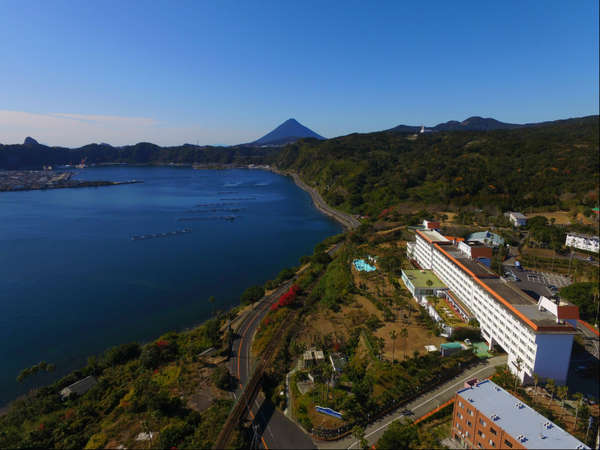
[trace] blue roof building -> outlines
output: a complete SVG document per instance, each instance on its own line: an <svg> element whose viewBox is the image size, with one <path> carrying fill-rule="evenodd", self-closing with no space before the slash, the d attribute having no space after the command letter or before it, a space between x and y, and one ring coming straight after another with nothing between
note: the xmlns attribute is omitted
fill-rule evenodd
<svg viewBox="0 0 600 450"><path fill-rule="evenodd" d="M578 450L589 449L589 447L505 390L488 379L456 392L452 432L453 437L469 447L474 448L513 448L542 449L574 449Z"/></svg>
<svg viewBox="0 0 600 450"><path fill-rule="evenodd" d="M476 232L469 235L466 239L466 241L470 241L479 242L485 245L496 247L503 245L505 241L502 237L497 234L493 233L489 231L483 231L481 232Z"/></svg>

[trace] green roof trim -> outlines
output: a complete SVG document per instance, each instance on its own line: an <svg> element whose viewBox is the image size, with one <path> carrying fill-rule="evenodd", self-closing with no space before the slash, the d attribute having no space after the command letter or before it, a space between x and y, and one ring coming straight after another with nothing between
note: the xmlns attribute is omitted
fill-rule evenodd
<svg viewBox="0 0 600 450"><path fill-rule="evenodd" d="M423 289L444 288L447 286L430 270L402 270L415 288ZM427 284L429 280L431 283Z"/></svg>

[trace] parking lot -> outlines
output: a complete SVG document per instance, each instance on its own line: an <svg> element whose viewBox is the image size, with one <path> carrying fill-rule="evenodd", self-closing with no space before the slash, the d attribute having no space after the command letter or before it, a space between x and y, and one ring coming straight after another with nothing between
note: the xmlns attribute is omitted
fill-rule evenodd
<svg viewBox="0 0 600 450"><path fill-rule="evenodd" d="M547 297L551 296L561 288L572 283L570 278L560 274L545 272L538 272L526 270L510 265L504 265L503 268L506 278L514 282L518 287L536 300L542 295Z"/></svg>

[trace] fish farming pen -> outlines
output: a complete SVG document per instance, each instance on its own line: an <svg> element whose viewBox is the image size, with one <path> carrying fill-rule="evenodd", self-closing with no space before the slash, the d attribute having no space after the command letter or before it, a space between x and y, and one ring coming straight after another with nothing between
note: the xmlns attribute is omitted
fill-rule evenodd
<svg viewBox="0 0 600 450"><path fill-rule="evenodd" d="M140 240L146 240L151 239L168 237L173 236L186 234L192 232L192 229L188 228L167 232L150 234L138 235L133 235L130 239L135 241Z"/></svg>

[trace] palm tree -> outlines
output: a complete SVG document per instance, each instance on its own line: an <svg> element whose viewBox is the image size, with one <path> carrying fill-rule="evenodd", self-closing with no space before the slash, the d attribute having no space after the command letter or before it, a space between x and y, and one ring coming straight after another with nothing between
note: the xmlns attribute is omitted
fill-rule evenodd
<svg viewBox="0 0 600 450"><path fill-rule="evenodd" d="M561 402L561 407L564 413L564 402L568 395L568 387L565 385L557 387L557 396L560 398Z"/></svg>
<svg viewBox="0 0 600 450"><path fill-rule="evenodd" d="M555 381L551 378L549 378L546 383L546 390L551 394L551 398L549 404L553 401L553 397L555 392L556 386Z"/></svg>
<svg viewBox="0 0 600 450"><path fill-rule="evenodd" d="M406 350L408 334L408 330L405 326L401 331L401 337L403 338L404 342L404 361L406 358Z"/></svg>
<svg viewBox="0 0 600 450"><path fill-rule="evenodd" d="M390 333L390 337L392 340L392 364L396 363L395 362L395 342L398 336L396 330L392 330Z"/></svg>
<svg viewBox="0 0 600 450"><path fill-rule="evenodd" d="M594 300L594 303L596 303L596 305L595 326L598 327L598 319L600 307L600 287L598 283L593 287L592 292Z"/></svg>
<svg viewBox="0 0 600 450"><path fill-rule="evenodd" d="M329 363L325 362L322 371L324 380L326 384L326 394L325 401L326 403L329 399L328 393L329 389L329 385L332 379L333 372L333 368L332 367Z"/></svg>
<svg viewBox="0 0 600 450"><path fill-rule="evenodd" d="M538 374L534 372L532 376L533 376L534 382L534 400L537 396L537 386L539 383L540 378Z"/></svg>
<svg viewBox="0 0 600 450"><path fill-rule="evenodd" d="M517 370L517 374L515 378L514 390L516 391L517 385L517 384L519 380L520 373L523 367L523 361L520 356L519 356L515 362L515 365Z"/></svg>
<svg viewBox="0 0 600 450"><path fill-rule="evenodd" d="M214 316L214 308L215 298L214 296L210 296L208 300L211 305L212 311L212 316Z"/></svg>
<svg viewBox="0 0 600 450"><path fill-rule="evenodd" d="M575 431L577 428L577 424L579 408L580 408L582 399L583 399L583 394L579 392L578 392L573 395L573 396L576 401L576 411L574 427Z"/></svg>

